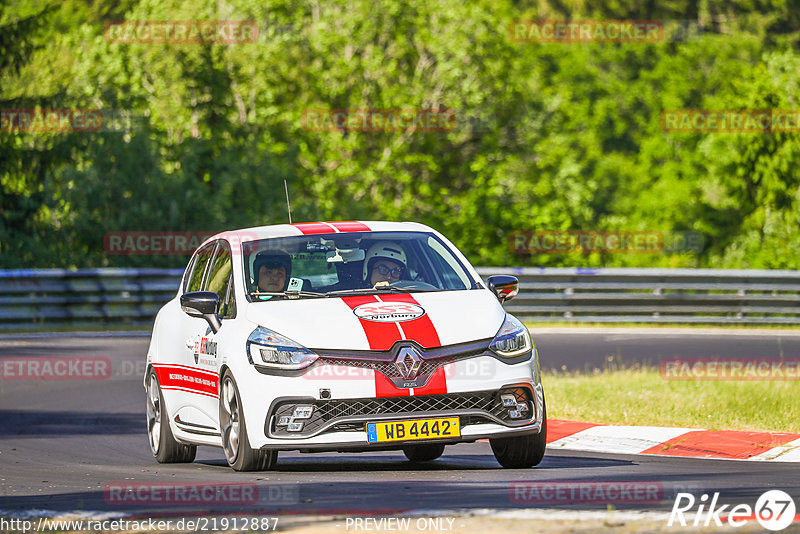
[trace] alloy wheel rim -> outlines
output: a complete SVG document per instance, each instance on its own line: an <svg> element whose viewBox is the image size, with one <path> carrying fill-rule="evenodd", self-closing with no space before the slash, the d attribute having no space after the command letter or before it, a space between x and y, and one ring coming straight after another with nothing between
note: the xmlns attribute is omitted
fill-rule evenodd
<svg viewBox="0 0 800 534"><path fill-rule="evenodd" d="M223 384L221 399L221 411L220 415L221 431L223 446L226 457L229 464L233 464L236 460L239 448L240 432L240 411L238 399L234 384L230 378L226 378Z"/></svg>
<svg viewBox="0 0 800 534"><path fill-rule="evenodd" d="M148 431L149 440L151 449L154 455L158 454L160 444L161 428L161 405L159 395L158 384L155 375L151 374L147 390L147 409Z"/></svg>

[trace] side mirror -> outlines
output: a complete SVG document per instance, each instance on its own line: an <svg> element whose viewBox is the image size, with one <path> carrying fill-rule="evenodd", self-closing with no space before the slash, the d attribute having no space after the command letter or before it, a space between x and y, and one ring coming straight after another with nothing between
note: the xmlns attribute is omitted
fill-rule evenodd
<svg viewBox="0 0 800 534"><path fill-rule="evenodd" d="M181 309L188 315L192 317L205 319L208 323L214 333L218 332L221 326L220 320L217 314L219 309L219 298L216 293L208 291L189 292L180 296Z"/></svg>
<svg viewBox="0 0 800 534"><path fill-rule="evenodd" d="M489 289L493 291L501 303L511 299L518 294L518 286L519 282L516 277L507 275L493 275L488 278Z"/></svg>

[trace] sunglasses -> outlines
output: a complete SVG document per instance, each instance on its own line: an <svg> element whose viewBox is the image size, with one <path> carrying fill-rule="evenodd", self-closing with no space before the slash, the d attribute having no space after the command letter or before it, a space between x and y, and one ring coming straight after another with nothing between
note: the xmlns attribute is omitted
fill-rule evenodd
<svg viewBox="0 0 800 534"><path fill-rule="evenodd" d="M377 270L380 275L385 276L390 274L392 278L400 278L401 273L403 272L401 268L396 268L390 269L385 265L382 264L375 267L374 270Z"/></svg>

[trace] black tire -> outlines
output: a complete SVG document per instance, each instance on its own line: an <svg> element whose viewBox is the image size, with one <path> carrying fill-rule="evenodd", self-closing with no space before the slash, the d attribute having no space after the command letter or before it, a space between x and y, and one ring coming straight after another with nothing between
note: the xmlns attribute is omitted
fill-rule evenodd
<svg viewBox="0 0 800 534"><path fill-rule="evenodd" d="M169 415L165 405L162 392L155 372L151 370L148 376L147 397L147 426L149 443L154 457L160 463L189 463L194 460L196 453L196 446L179 443L172 434L168 419Z"/></svg>
<svg viewBox="0 0 800 534"><path fill-rule="evenodd" d="M219 412L220 430L223 448L229 466L237 471L263 471L271 469L276 464L278 452L273 450L254 449L250 448L238 388L230 371L226 370L220 383Z"/></svg>
<svg viewBox="0 0 800 534"><path fill-rule="evenodd" d="M515 469L528 468L538 465L544 457L546 446L546 428L547 424L546 403L543 395L543 417L541 430L539 433L517 437L490 439L490 444L495 457L502 467Z"/></svg>
<svg viewBox="0 0 800 534"><path fill-rule="evenodd" d="M443 444L427 444L425 445L417 445L404 447L403 452L408 459L413 462L423 462L435 460L443 454L445 447Z"/></svg>

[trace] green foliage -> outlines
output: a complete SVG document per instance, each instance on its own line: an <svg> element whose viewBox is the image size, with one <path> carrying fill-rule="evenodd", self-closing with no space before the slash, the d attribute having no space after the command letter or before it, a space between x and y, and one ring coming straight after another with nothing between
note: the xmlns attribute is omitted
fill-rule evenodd
<svg viewBox="0 0 800 534"><path fill-rule="evenodd" d="M212 2L143 0L13 4L0 0L0 97L4 109L26 107L122 110L134 114L133 128L123 132L0 133L0 267L181 266L186 258L171 256L113 256L103 251L103 235L117 231L214 231L286 221L283 179L290 184L294 221L350 219L418 220L443 231L478 265L668 266L798 268L799 239L794 231L799 218L798 134L665 133L660 124L662 111L680 109L798 109L800 16L786 0L640 3L631 0L598 3L573 0L555 2L367 0L302 3L288 0ZM699 254L516 255L509 248L509 236L516 230L614 230L697 231L707 235L707 248ZM512 20L549 19L664 19L667 39L656 43L517 43L507 33ZM119 21L254 20L260 25L257 42L241 44L119 44L103 37L106 23ZM303 114L312 109L450 109L456 116L455 128L447 131L314 131L303 124Z"/></svg>

